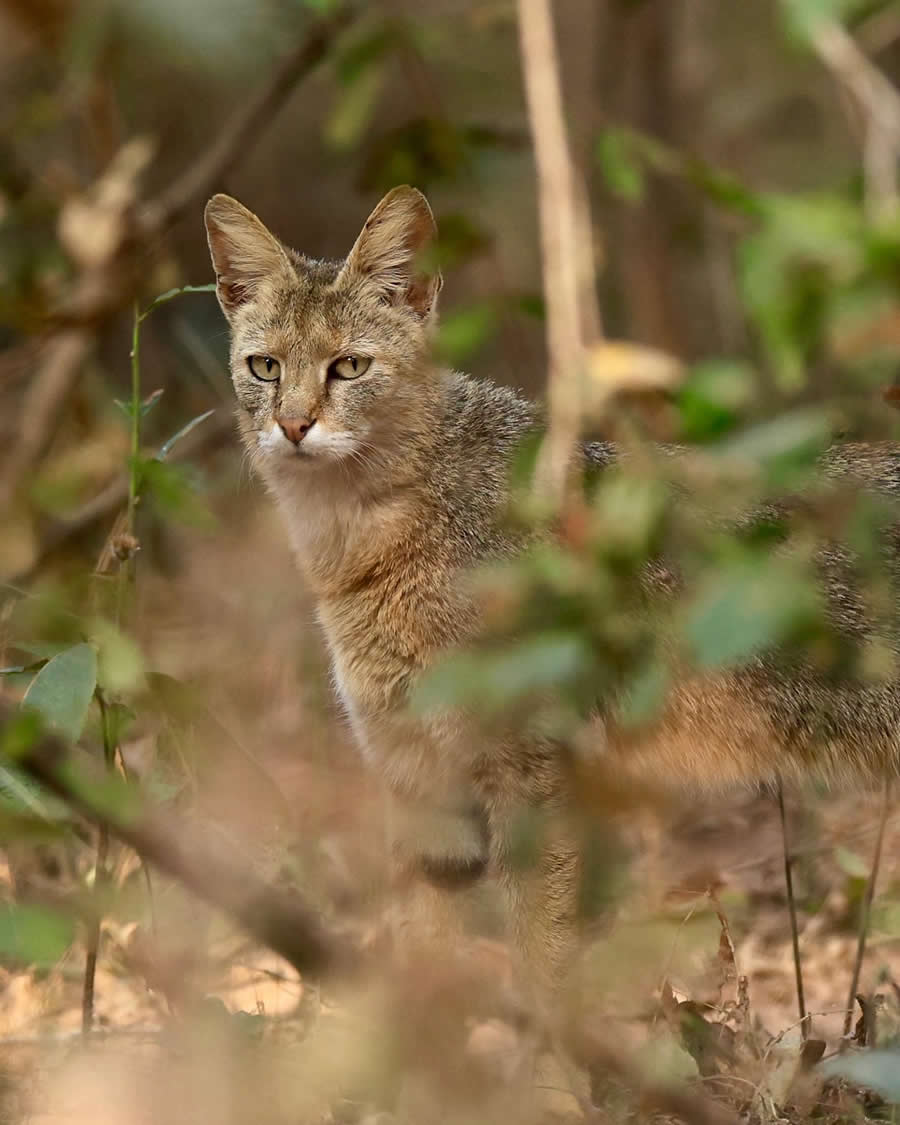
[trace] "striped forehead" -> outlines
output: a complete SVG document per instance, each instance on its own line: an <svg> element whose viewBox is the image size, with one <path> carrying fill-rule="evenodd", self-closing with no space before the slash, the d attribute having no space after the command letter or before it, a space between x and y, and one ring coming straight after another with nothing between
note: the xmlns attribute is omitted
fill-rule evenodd
<svg viewBox="0 0 900 1125"><path fill-rule="evenodd" d="M255 327L266 340L269 350L282 354L330 350L346 319L344 296L333 289L332 284L340 269L341 263L314 261L298 257L295 258L296 282L289 287L281 288L271 294L263 309L258 310Z"/></svg>

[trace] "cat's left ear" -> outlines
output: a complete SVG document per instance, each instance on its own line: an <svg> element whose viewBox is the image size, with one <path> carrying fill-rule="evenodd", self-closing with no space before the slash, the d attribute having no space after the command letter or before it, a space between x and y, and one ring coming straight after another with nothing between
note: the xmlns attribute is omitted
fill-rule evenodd
<svg viewBox="0 0 900 1125"><path fill-rule="evenodd" d="M434 312L437 296L443 283L439 272L428 272L423 266L423 255L436 239L437 227L430 207L424 195L410 185L394 188L383 198L368 218L339 275L338 284L350 278L365 278L380 289L388 300L397 304L406 303L419 317L426 318Z"/></svg>

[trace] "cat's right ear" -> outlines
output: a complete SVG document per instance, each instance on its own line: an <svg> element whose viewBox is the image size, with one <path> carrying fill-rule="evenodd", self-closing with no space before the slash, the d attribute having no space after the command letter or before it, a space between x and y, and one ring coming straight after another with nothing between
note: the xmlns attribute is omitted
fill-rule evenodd
<svg viewBox="0 0 900 1125"><path fill-rule="evenodd" d="M292 268L284 248L256 216L236 200L224 194L216 194L207 203L204 216L210 252L216 275L216 289L219 302L226 317L231 318L242 305L254 298L262 281L275 275L290 279Z"/></svg>

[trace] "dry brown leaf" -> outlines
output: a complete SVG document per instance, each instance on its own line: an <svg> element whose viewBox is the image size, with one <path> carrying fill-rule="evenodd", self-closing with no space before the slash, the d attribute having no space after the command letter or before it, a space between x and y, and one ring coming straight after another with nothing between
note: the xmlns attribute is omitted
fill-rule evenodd
<svg viewBox="0 0 900 1125"><path fill-rule="evenodd" d="M679 359L659 349L624 341L605 340L591 347L587 352L588 389L589 406L594 398L604 402L611 396L621 393L636 393L669 392L675 390L683 379L685 368Z"/></svg>
<svg viewBox="0 0 900 1125"><path fill-rule="evenodd" d="M67 253L83 268L99 268L113 259L119 250L127 230L126 220L128 213L137 200L137 182L153 156L153 146L147 139L137 138L124 145L107 169L86 194L75 196L68 200L60 214L58 228L59 238Z"/></svg>

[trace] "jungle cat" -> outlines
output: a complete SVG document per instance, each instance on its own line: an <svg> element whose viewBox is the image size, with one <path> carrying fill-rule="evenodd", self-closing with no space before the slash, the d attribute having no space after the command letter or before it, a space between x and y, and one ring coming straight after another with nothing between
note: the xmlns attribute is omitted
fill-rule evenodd
<svg viewBox="0 0 900 1125"><path fill-rule="evenodd" d="M523 806L563 811L570 799L568 775L552 743L528 732L485 733L453 708L427 718L411 716L406 704L417 680L445 651L474 637L480 622L464 576L479 563L516 556L524 542L506 519L511 460L523 439L539 425L538 408L511 390L445 369L431 355L441 278L419 267L437 231L431 210L421 192L403 186L389 192L372 212L344 262L316 261L285 247L247 208L224 194L211 198L204 214L220 303L231 329L231 370L239 407L239 428L253 464L279 508L299 566L313 596L330 655L334 687L363 754L401 800L425 810L416 850L430 876L452 884L491 865L507 889L518 947L537 987L554 987L575 948L579 857L574 838L565 828L550 834L527 876L509 862L511 829ZM619 746L615 731L604 731L604 753L636 775L701 789L757 783L814 769L831 780L896 770L900 745L900 692L894 683L853 687L799 674L786 678L763 659L739 671L686 681L674 688L663 713L637 745ZM900 493L900 455L895 447L854 445L830 453L825 471L855 475L865 488ZM605 460L611 451L597 445L594 459Z"/></svg>

